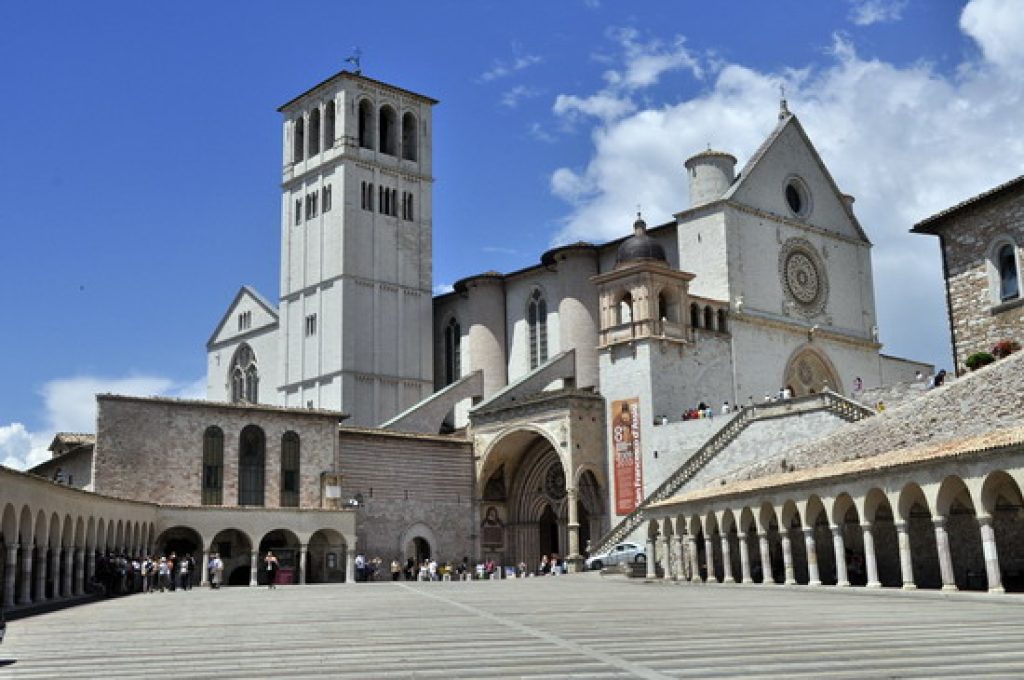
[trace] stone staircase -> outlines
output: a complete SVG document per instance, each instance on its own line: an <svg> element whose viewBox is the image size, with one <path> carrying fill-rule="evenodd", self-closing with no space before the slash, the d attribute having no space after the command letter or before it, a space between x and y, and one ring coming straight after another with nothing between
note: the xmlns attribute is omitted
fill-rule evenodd
<svg viewBox="0 0 1024 680"><path fill-rule="evenodd" d="M752 405L742 408L733 418L714 434L687 460L646 498L644 502L596 542L591 544L590 554L599 554L607 551L615 544L624 540L645 521L647 508L652 504L672 497L710 461L729 446L748 426L758 421L817 411L828 411L848 422L854 422L875 414L874 410L833 392L825 392L783 401Z"/></svg>

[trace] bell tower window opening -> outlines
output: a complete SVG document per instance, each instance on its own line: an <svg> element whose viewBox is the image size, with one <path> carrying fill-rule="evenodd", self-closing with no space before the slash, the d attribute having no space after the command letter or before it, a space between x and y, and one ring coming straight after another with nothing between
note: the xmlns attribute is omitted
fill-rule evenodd
<svg viewBox="0 0 1024 680"><path fill-rule="evenodd" d="M333 147L335 142L336 128L336 111L334 101L330 101L325 105L324 126L324 136L323 145L325 150Z"/></svg>
<svg viewBox="0 0 1024 680"><path fill-rule="evenodd" d="M312 157L320 152L320 128L321 118L319 108L316 108L311 111L309 118L308 143L308 156Z"/></svg>
<svg viewBox="0 0 1024 680"><path fill-rule="evenodd" d="M547 308L546 301L539 289L534 289L529 300L527 313L529 334L529 351L530 369L533 370L548 359L547 318Z"/></svg>
<svg viewBox="0 0 1024 680"><path fill-rule="evenodd" d="M445 380L446 385L454 382L461 377L461 330L458 322L455 318L451 318L445 327L444 334Z"/></svg>
<svg viewBox="0 0 1024 680"><path fill-rule="evenodd" d="M280 507L299 507L300 467L300 438L294 431L288 431L282 436L281 455L281 490Z"/></svg>
<svg viewBox="0 0 1024 680"><path fill-rule="evenodd" d="M402 157L404 160L417 161L417 121L415 116L410 112L403 114L402 123Z"/></svg>
<svg viewBox="0 0 1024 680"><path fill-rule="evenodd" d="M703 311L703 325L705 329L711 330L715 330L714 319L714 311L710 306L706 306Z"/></svg>
<svg viewBox="0 0 1024 680"><path fill-rule="evenodd" d="M620 325L632 323L633 319L633 300L630 293L626 292L620 300L617 306L617 325Z"/></svg>
<svg viewBox="0 0 1024 680"><path fill-rule="evenodd" d="M387 155L396 156L397 117L393 108L385 105L381 107L379 115L379 151Z"/></svg>
<svg viewBox="0 0 1024 680"><path fill-rule="evenodd" d="M248 344L244 343L237 349L229 370L229 380L231 387L231 401L236 403L241 402L258 403L258 387L259 377L255 354Z"/></svg>
<svg viewBox="0 0 1024 680"><path fill-rule="evenodd" d="M293 134L293 162L296 163L302 161L304 157L305 135L304 136L305 124L304 120L301 116L295 120Z"/></svg>
<svg viewBox="0 0 1024 680"><path fill-rule="evenodd" d="M358 124L358 138L360 147L370 149L374 148L373 132L374 124L374 115L373 106L368 99L364 99L359 103Z"/></svg>

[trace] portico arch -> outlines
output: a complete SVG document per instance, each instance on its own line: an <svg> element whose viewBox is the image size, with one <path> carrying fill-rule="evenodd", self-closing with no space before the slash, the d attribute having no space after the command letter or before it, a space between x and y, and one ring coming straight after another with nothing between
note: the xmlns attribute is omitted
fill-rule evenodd
<svg viewBox="0 0 1024 680"><path fill-rule="evenodd" d="M1021 546L1024 541L1024 500L1019 486L1012 476L1002 470L995 470L986 477L981 490L981 504L986 514L992 518L992 529L994 533L996 552L1000 567L1002 587L1010 592L1021 592L1024 588L1024 550Z"/></svg>
<svg viewBox="0 0 1024 680"><path fill-rule="evenodd" d="M258 558L257 583L261 585L267 585L267 571L263 566L262 558L271 551L277 557L279 567L278 582L289 582L298 583L297 571L299 564L300 542L296 534L289 530L281 528L266 532L259 543Z"/></svg>
<svg viewBox="0 0 1024 680"><path fill-rule="evenodd" d="M793 390L795 397L821 392L825 388L838 393L843 393L842 383L839 378L839 374L831 360L823 349L810 343L806 343L794 351L788 360L781 384L788 386Z"/></svg>
<svg viewBox="0 0 1024 680"><path fill-rule="evenodd" d="M400 536L397 547L403 564L410 558L417 564L426 559L432 557L438 546L438 542L434 532L429 526L420 521L409 526Z"/></svg>
<svg viewBox="0 0 1024 680"><path fill-rule="evenodd" d="M307 568L306 583L334 583L345 582L348 547L344 536L334 529L321 529L311 535L308 545Z"/></svg>
<svg viewBox="0 0 1024 680"><path fill-rule="evenodd" d="M252 539L244 532L234 528L229 528L221 531L215 535L210 544L210 552L217 552L224 564L225 584L232 586L248 586L250 582L251 567Z"/></svg>

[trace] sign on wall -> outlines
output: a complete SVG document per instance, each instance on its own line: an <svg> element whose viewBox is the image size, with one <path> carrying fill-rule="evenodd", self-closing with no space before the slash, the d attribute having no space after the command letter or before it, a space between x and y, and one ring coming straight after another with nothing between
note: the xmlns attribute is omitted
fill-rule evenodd
<svg viewBox="0 0 1024 680"><path fill-rule="evenodd" d="M640 425L639 402L637 398L612 401L611 421L614 463L615 497L616 514L623 515L628 514L637 508L643 501L642 453L640 438Z"/></svg>

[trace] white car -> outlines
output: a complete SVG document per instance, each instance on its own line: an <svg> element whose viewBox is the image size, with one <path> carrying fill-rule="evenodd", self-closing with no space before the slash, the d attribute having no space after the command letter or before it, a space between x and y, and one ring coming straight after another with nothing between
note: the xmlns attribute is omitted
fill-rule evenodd
<svg viewBox="0 0 1024 680"><path fill-rule="evenodd" d="M588 570L599 570L607 566L635 562L646 562L646 556L644 546L629 542L623 542L615 545L607 552L589 557L584 564Z"/></svg>

